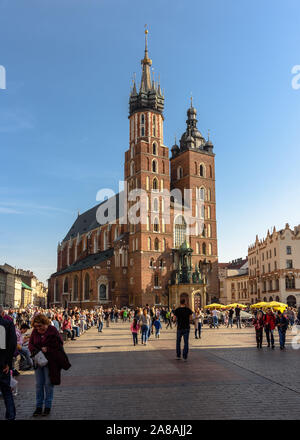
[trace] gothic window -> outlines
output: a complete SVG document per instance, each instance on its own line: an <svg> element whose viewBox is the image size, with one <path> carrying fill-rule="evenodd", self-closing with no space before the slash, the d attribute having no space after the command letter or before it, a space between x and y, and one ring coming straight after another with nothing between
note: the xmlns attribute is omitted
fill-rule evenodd
<svg viewBox="0 0 300 440"><path fill-rule="evenodd" d="M201 164L199 168L199 173L201 177L205 177L205 168L203 164Z"/></svg>
<svg viewBox="0 0 300 440"><path fill-rule="evenodd" d="M64 281L64 293L69 291L69 287L68 278L67 276Z"/></svg>
<svg viewBox="0 0 300 440"><path fill-rule="evenodd" d="M174 232L174 246L175 248L179 248L184 241L185 241L186 237L187 228L185 220L183 216L179 216L175 219Z"/></svg>
<svg viewBox="0 0 300 440"><path fill-rule="evenodd" d="M155 143L153 143L152 148L153 155L157 155L157 144Z"/></svg>
<svg viewBox="0 0 300 440"><path fill-rule="evenodd" d="M212 255L212 247L211 243L209 243L208 250L208 254L211 255Z"/></svg>
<svg viewBox="0 0 300 440"><path fill-rule="evenodd" d="M159 249L159 241L157 237L155 240L155 246L154 244L155 248L155 251L158 251Z"/></svg>
<svg viewBox="0 0 300 440"><path fill-rule="evenodd" d="M104 284L100 284L99 287L99 298L100 302L101 300L103 301L107 300L107 286Z"/></svg>
<svg viewBox="0 0 300 440"><path fill-rule="evenodd" d="M159 232L159 219L156 217L155 216L154 223L154 228L153 226L154 232Z"/></svg>
<svg viewBox="0 0 300 440"><path fill-rule="evenodd" d="M153 190L158 190L158 182L157 178L154 178L153 181L152 186Z"/></svg>
<svg viewBox="0 0 300 440"><path fill-rule="evenodd" d="M153 116L153 135L155 138L156 134L156 118L154 114ZM152 153L155 154L157 153Z"/></svg>
<svg viewBox="0 0 300 440"><path fill-rule="evenodd" d="M154 260L155 259L151 258L149 264L150 267L152 268L154 265Z"/></svg>
<svg viewBox="0 0 300 440"><path fill-rule="evenodd" d="M180 165L177 169L177 178L178 180L182 178L183 176L183 169Z"/></svg>
<svg viewBox="0 0 300 440"><path fill-rule="evenodd" d="M204 205L203 203L200 208L200 216L203 220L204 218L205 212Z"/></svg>
<svg viewBox="0 0 300 440"><path fill-rule="evenodd" d="M210 178L214 177L212 175L212 167L210 164L209 169L209 174Z"/></svg>
<svg viewBox="0 0 300 440"><path fill-rule="evenodd" d="M209 188L207 191L207 200L210 201L211 201L211 191Z"/></svg>
<svg viewBox="0 0 300 440"><path fill-rule="evenodd" d="M200 253L200 249L198 241L196 244L196 253L199 254Z"/></svg>
<svg viewBox="0 0 300 440"><path fill-rule="evenodd" d="M209 223L207 226L207 237L210 238L211 238L211 226Z"/></svg>
<svg viewBox="0 0 300 440"><path fill-rule="evenodd" d="M154 159L152 162L152 172L155 172L156 174L157 170L157 161Z"/></svg>
<svg viewBox="0 0 300 440"><path fill-rule="evenodd" d="M140 121L141 127L141 137L144 137L145 135L145 115L143 114L142 113Z"/></svg>
<svg viewBox="0 0 300 440"><path fill-rule="evenodd" d="M203 243L202 246L202 254L205 255L206 255L206 243Z"/></svg>
<svg viewBox="0 0 300 440"><path fill-rule="evenodd" d="M76 274L73 281L73 300L76 301L78 300L78 278Z"/></svg>
<svg viewBox="0 0 300 440"><path fill-rule="evenodd" d="M207 208L207 218L210 219L211 217L211 208L209 205Z"/></svg>
<svg viewBox="0 0 300 440"><path fill-rule="evenodd" d="M203 187L201 187L199 193L199 199L203 201L205 200L205 188Z"/></svg>
<svg viewBox="0 0 300 440"><path fill-rule="evenodd" d="M292 250L291 246L286 246L286 253L287 255L291 255L292 254Z"/></svg>
<svg viewBox="0 0 300 440"><path fill-rule="evenodd" d="M155 212L159 212L159 203L157 198L155 198L153 204L153 211Z"/></svg>
<svg viewBox="0 0 300 440"><path fill-rule="evenodd" d="M85 275L84 284L84 299L87 300L89 299L90 293L90 278L88 274Z"/></svg>
<svg viewBox="0 0 300 440"><path fill-rule="evenodd" d="M159 287L159 279L158 275L155 275L154 278L154 285L155 287Z"/></svg>
<svg viewBox="0 0 300 440"><path fill-rule="evenodd" d="M148 250L151 250L151 239L149 236L148 241Z"/></svg>

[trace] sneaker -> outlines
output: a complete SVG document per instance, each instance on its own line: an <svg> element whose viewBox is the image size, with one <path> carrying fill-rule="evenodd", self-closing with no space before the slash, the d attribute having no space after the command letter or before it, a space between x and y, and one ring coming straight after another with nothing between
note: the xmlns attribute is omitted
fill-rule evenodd
<svg viewBox="0 0 300 440"><path fill-rule="evenodd" d="M184 362L187 362L187 358L183 358Z"/></svg>
<svg viewBox="0 0 300 440"><path fill-rule="evenodd" d="M34 412L32 416L35 417L41 415L42 415L42 408L38 407L37 407Z"/></svg>
<svg viewBox="0 0 300 440"><path fill-rule="evenodd" d="M180 355L179 358L177 355L176 359L178 360L182 360L181 359Z"/></svg>
<svg viewBox="0 0 300 440"><path fill-rule="evenodd" d="M49 408L45 407L44 410L43 414L41 415L45 416L49 415L51 410L51 408Z"/></svg>

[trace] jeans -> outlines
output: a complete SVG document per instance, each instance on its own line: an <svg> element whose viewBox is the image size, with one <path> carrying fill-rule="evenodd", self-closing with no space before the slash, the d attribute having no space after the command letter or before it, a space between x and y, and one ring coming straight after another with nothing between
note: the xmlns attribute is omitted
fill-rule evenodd
<svg viewBox="0 0 300 440"><path fill-rule="evenodd" d="M195 338L197 338L197 334L198 332L198 337L201 338L201 332L202 324L199 322L197 327L195 329Z"/></svg>
<svg viewBox="0 0 300 440"><path fill-rule="evenodd" d="M263 328L261 327L260 329L256 329L256 337L257 347L260 347L262 345L263 337Z"/></svg>
<svg viewBox="0 0 300 440"><path fill-rule="evenodd" d="M98 332L102 332L103 326L103 321L100 321L99 324L98 328Z"/></svg>
<svg viewBox="0 0 300 440"><path fill-rule="evenodd" d="M190 330L188 329L178 329L177 327L177 332L176 349L177 357L180 358L181 356L181 340L182 336L184 340L183 357L185 359L187 359L189 346L189 336Z"/></svg>
<svg viewBox="0 0 300 440"><path fill-rule="evenodd" d="M142 325L141 329L142 331L142 344L143 342L147 343L148 338L149 326L147 325Z"/></svg>
<svg viewBox="0 0 300 440"><path fill-rule="evenodd" d="M157 329L156 327L155 332L155 336L158 337L159 337L160 333L160 329Z"/></svg>
<svg viewBox="0 0 300 440"><path fill-rule="evenodd" d="M70 339L74 339L75 335L75 331L72 329L73 330L67 329L65 329L64 332L65 332L69 335L67 336L72 338Z"/></svg>
<svg viewBox="0 0 300 440"><path fill-rule="evenodd" d="M136 332L132 332L133 340L134 345L138 344L138 334Z"/></svg>
<svg viewBox="0 0 300 440"><path fill-rule="evenodd" d="M16 415L15 404L14 406L14 401L10 385L10 381L11 377L9 372L6 374L1 371L0 376L0 390L3 396L6 409L5 419L10 420L14 420Z"/></svg>
<svg viewBox="0 0 300 440"><path fill-rule="evenodd" d="M213 324L214 328L217 327L218 327L218 317L217 316L213 316Z"/></svg>
<svg viewBox="0 0 300 440"><path fill-rule="evenodd" d="M42 408L44 402L46 408L51 408L53 397L54 386L53 386L50 381L48 365L44 367L39 367L35 370L36 386L36 407Z"/></svg>
<svg viewBox="0 0 300 440"><path fill-rule="evenodd" d="M282 330L282 329L278 327L279 338L280 342L280 347L284 347L285 346L286 330Z"/></svg>
<svg viewBox="0 0 300 440"><path fill-rule="evenodd" d="M236 318L236 322L237 328L241 328L241 325L240 316L237 316Z"/></svg>
<svg viewBox="0 0 300 440"><path fill-rule="evenodd" d="M231 318L228 319L228 324L227 326L228 328L230 324L232 329L233 324L233 319Z"/></svg>
<svg viewBox="0 0 300 440"><path fill-rule="evenodd" d="M80 330L78 326L75 326L71 328L74 330L74 331L77 337L81 336L80 335Z"/></svg>
<svg viewBox="0 0 300 440"><path fill-rule="evenodd" d="M266 337L268 345L269 347L270 345L270 334L271 336L271 345L274 346L274 330L272 330L267 327L265 329Z"/></svg>

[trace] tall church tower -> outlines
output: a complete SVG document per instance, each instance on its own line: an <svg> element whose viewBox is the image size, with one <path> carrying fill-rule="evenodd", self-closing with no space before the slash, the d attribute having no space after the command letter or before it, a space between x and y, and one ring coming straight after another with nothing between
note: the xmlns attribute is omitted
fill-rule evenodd
<svg viewBox="0 0 300 440"><path fill-rule="evenodd" d="M207 301L217 297L219 289L218 282L218 261L216 211L215 186L215 155L213 152L213 145L208 138L207 142L200 132L197 127L197 112L192 103L192 98L190 107L187 111L186 130L183 134L180 140L180 146L176 145L176 140L171 150L172 154L171 161L171 190L178 188L184 195L184 189L192 189L192 214L194 218L200 220L193 234L187 237L190 246L193 250L192 263L194 268L202 269L203 262L210 263L205 266L211 270L208 274Z"/></svg>
<svg viewBox="0 0 300 440"><path fill-rule="evenodd" d="M150 68L152 62L148 54L147 29L145 35L145 50L144 57L141 61L142 69L141 83L138 92L136 81L134 81L129 100L129 149L125 154L125 167L124 171L128 194L135 189L141 189L145 191L146 197L145 203L148 209L143 221L136 224L128 224L129 240L128 267L128 286L129 304L140 305L151 304L163 302L161 296L167 292L167 271L166 266L169 255L166 250L172 246L172 233L170 224L164 222L164 203L162 195L164 190L170 190L169 162L169 151L163 141L163 121L164 97L160 85L151 78ZM138 202L129 200L127 205L128 211Z"/></svg>

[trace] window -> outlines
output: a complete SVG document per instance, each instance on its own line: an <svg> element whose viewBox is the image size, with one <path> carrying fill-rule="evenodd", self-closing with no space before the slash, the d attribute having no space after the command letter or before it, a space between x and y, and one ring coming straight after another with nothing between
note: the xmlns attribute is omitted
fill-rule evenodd
<svg viewBox="0 0 300 440"><path fill-rule="evenodd" d="M203 243L202 246L202 254L205 255L206 255L206 243Z"/></svg>
<svg viewBox="0 0 300 440"><path fill-rule="evenodd" d="M90 278L88 274L85 275L84 284L84 299L87 300L89 299L90 293Z"/></svg>
<svg viewBox="0 0 300 440"><path fill-rule="evenodd" d="M154 114L153 117L153 136L156 137L156 118ZM157 153L152 153L155 154Z"/></svg>
<svg viewBox="0 0 300 440"><path fill-rule="evenodd" d="M207 208L207 219L210 219L211 217L211 208L209 205Z"/></svg>
<svg viewBox="0 0 300 440"><path fill-rule="evenodd" d="M153 155L157 155L157 147L156 143L153 143L152 148Z"/></svg>
<svg viewBox="0 0 300 440"><path fill-rule="evenodd" d="M291 255L292 254L292 250L291 246L287 246L286 249L286 253L287 255Z"/></svg>
<svg viewBox="0 0 300 440"><path fill-rule="evenodd" d="M277 261L275 261L274 264L274 270L277 270Z"/></svg>
<svg viewBox="0 0 300 440"><path fill-rule="evenodd" d="M291 276L286 276L286 289L295 289L295 278L292 274Z"/></svg>
<svg viewBox="0 0 300 440"><path fill-rule="evenodd" d="M76 301L78 300L78 279L77 274L74 278L73 283L73 300Z"/></svg>
<svg viewBox="0 0 300 440"><path fill-rule="evenodd" d="M155 172L156 174L157 170L157 161L154 159L152 162L152 172Z"/></svg>
<svg viewBox="0 0 300 440"><path fill-rule="evenodd" d="M152 187L154 190L158 190L158 182L157 178L154 178L153 181Z"/></svg>
<svg viewBox="0 0 300 440"><path fill-rule="evenodd" d="M154 264L154 260L155 259L151 258L149 263L149 267L153 268Z"/></svg>
<svg viewBox="0 0 300 440"><path fill-rule="evenodd" d="M199 199L203 201L205 200L205 188L201 187L203 188L200 188L199 195Z"/></svg>
<svg viewBox="0 0 300 440"><path fill-rule="evenodd" d="M292 260L286 260L286 268L289 269L293 268L293 264Z"/></svg>
<svg viewBox="0 0 300 440"><path fill-rule="evenodd" d="M204 169L204 165L202 163L199 168L199 173L201 177L204 177L204 171L205 173Z"/></svg>
<svg viewBox="0 0 300 440"><path fill-rule="evenodd" d="M154 232L159 232L159 220L156 216L154 220L154 224L153 228Z"/></svg>
<svg viewBox="0 0 300 440"><path fill-rule="evenodd" d="M140 122L141 126L141 137L144 137L145 135L145 117L143 113L141 116Z"/></svg>
<svg viewBox="0 0 300 440"><path fill-rule="evenodd" d="M159 251L159 241L157 237L155 240L154 248L155 246L155 251Z"/></svg>
<svg viewBox="0 0 300 440"><path fill-rule="evenodd" d="M268 262L268 272L271 272L270 262L269 264Z"/></svg>
<svg viewBox="0 0 300 440"><path fill-rule="evenodd" d="M159 279L158 275L155 275L154 278L154 285L155 287L159 287Z"/></svg>
<svg viewBox="0 0 300 440"><path fill-rule="evenodd" d="M157 198L155 198L153 204L153 211L155 212L159 212L159 203Z"/></svg>
<svg viewBox="0 0 300 440"><path fill-rule="evenodd" d="M210 238L211 238L211 226L209 223L207 226L207 237Z"/></svg>
<svg viewBox="0 0 300 440"><path fill-rule="evenodd" d="M64 281L64 293L67 293L69 290L68 276Z"/></svg>
<svg viewBox="0 0 300 440"><path fill-rule="evenodd" d="M107 286L105 284L101 284L100 286L99 284L99 298L100 302L102 300L107 300Z"/></svg>
<svg viewBox="0 0 300 440"><path fill-rule="evenodd" d="M175 248L179 248L186 238L186 230L187 228L186 223L183 216L179 216L175 219L174 232L174 246Z"/></svg>
<svg viewBox="0 0 300 440"><path fill-rule="evenodd" d="M151 239L149 236L148 241L148 250L151 250Z"/></svg>
<svg viewBox="0 0 300 440"><path fill-rule="evenodd" d="M166 239L163 239L163 251L167 250L166 249Z"/></svg>
<svg viewBox="0 0 300 440"><path fill-rule="evenodd" d="M274 256L276 256L276 248L274 248Z"/></svg>
<svg viewBox="0 0 300 440"><path fill-rule="evenodd" d="M208 254L211 255L212 255L212 247L211 243L209 243Z"/></svg>
<svg viewBox="0 0 300 440"><path fill-rule="evenodd" d="M182 178L183 176L183 169L180 165L177 169L177 178L178 180Z"/></svg>

